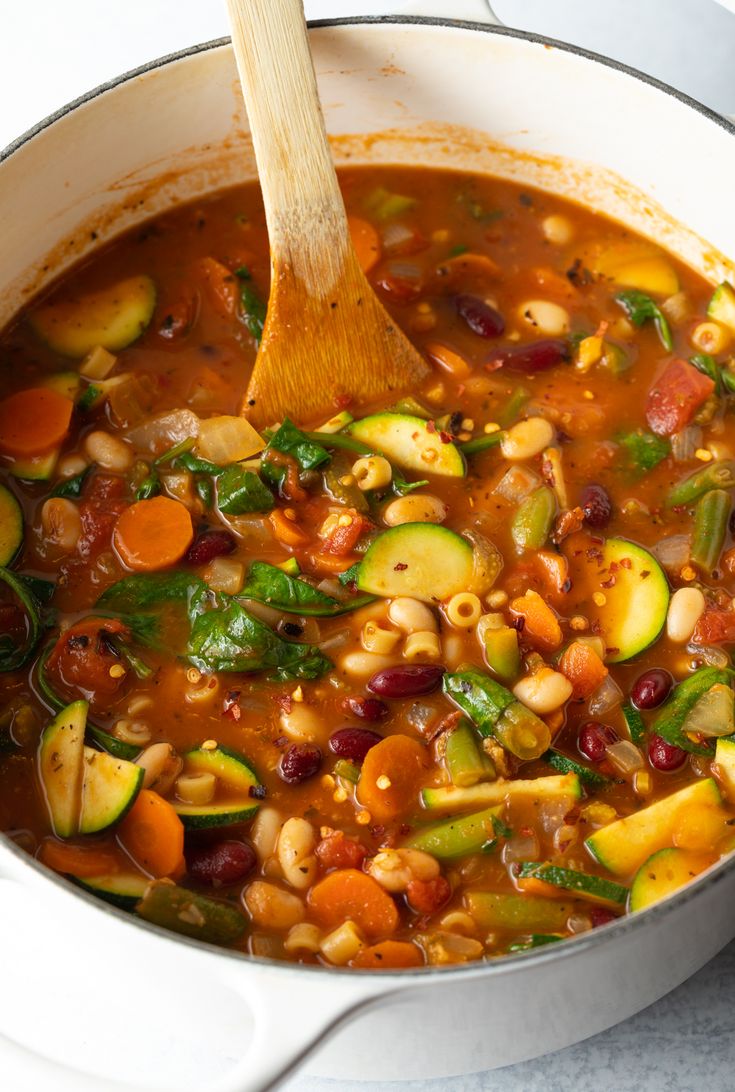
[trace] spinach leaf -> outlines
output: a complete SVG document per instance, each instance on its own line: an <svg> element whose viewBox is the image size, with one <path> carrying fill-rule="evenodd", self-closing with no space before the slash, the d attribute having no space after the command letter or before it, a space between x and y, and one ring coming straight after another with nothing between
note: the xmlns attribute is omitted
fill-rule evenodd
<svg viewBox="0 0 735 1092"><path fill-rule="evenodd" d="M223 473L224 468L207 460L199 458L187 451L180 454L174 459L174 465L182 467L193 473L209 474L215 477Z"/></svg>
<svg viewBox="0 0 735 1092"><path fill-rule="evenodd" d="M267 312L267 306L262 300L253 287L251 274L247 267L243 266L236 270L235 274L240 282L240 297L241 313L243 321L258 347L261 341Z"/></svg>
<svg viewBox="0 0 735 1092"><path fill-rule="evenodd" d="M232 515L240 515L245 513L270 511L274 505L274 499L269 489L263 484L258 475L235 464L224 469L218 478L217 485L218 504L220 511Z"/></svg>
<svg viewBox="0 0 735 1092"><path fill-rule="evenodd" d="M14 671L23 666L32 656L41 638L45 623L42 617L41 603L32 589L31 579L22 577L4 568L0 568L0 582L4 583L21 606L26 618L27 633L24 641L20 644L10 635L0 637L0 672Z"/></svg>
<svg viewBox="0 0 735 1092"><path fill-rule="evenodd" d="M269 453L276 451L290 456L295 459L301 470L308 470L317 468L330 460L330 454L321 443L309 437L295 426L287 417L274 435L270 438L261 460L261 475L273 486L279 487L286 476L286 468L269 460ZM332 441L331 435L326 441Z"/></svg>
<svg viewBox="0 0 735 1092"><path fill-rule="evenodd" d="M87 477L92 469L91 463L79 474L71 478L61 482L50 492L49 497L65 497L78 498L80 497Z"/></svg>
<svg viewBox="0 0 735 1092"><path fill-rule="evenodd" d="M332 616L351 611L372 601L374 597L367 595L341 601L324 593L296 576L289 575L281 569L266 562L256 561L251 565L247 580L238 597L253 599L272 606L285 612L308 616Z"/></svg>
<svg viewBox="0 0 735 1092"><path fill-rule="evenodd" d="M139 611L145 611L167 602L179 602L199 613L209 591L207 585L196 575L184 572L173 572L169 573L154 573L134 574L119 581L106 590L98 600L96 604L122 614L132 614Z"/></svg>
<svg viewBox="0 0 735 1092"><path fill-rule="evenodd" d="M343 585L353 584L357 582L361 562L357 561L346 570L339 574L338 575L338 581Z"/></svg>
<svg viewBox="0 0 735 1092"><path fill-rule="evenodd" d="M690 363L698 370L712 379L715 384L715 394L720 395L722 387L722 378L720 370L714 358L710 354L702 353L693 355L690 359Z"/></svg>
<svg viewBox="0 0 735 1092"><path fill-rule="evenodd" d="M650 320L654 322L657 333L662 344L669 352L673 350L673 340L669 324L665 316L656 303L648 296L638 290L627 290L617 295L616 300L624 310L632 323L637 327L641 327L646 321Z"/></svg>
<svg viewBox="0 0 735 1092"><path fill-rule="evenodd" d="M644 430L639 429L632 432L618 437L618 441L625 449L631 462L636 469L644 472L652 469L656 466L669 454L670 448L669 441Z"/></svg>
<svg viewBox="0 0 735 1092"><path fill-rule="evenodd" d="M188 658L199 670L217 672L251 672L272 669L272 677L280 680L295 679L315 679L330 669L333 664L317 648L306 644L286 642L234 600L219 609L207 612L197 617L192 628L187 651Z"/></svg>

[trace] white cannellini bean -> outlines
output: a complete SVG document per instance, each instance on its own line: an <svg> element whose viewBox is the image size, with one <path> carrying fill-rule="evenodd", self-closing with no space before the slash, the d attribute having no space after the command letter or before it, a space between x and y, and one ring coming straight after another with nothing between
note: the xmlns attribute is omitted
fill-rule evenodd
<svg viewBox="0 0 735 1092"><path fill-rule="evenodd" d="M71 453L60 458L56 466L56 471L59 476L64 479L75 477L82 473L88 465L88 461L80 454Z"/></svg>
<svg viewBox="0 0 735 1092"><path fill-rule="evenodd" d="M317 709L303 702L293 702L289 710L283 710L280 715L280 724L283 731L290 739L299 742L316 742L324 735L324 722Z"/></svg>
<svg viewBox="0 0 735 1092"><path fill-rule="evenodd" d="M395 664L395 657L378 654L366 651L352 651L342 656L337 663L341 672L349 676L362 679L367 678L374 673Z"/></svg>
<svg viewBox="0 0 735 1092"><path fill-rule="evenodd" d="M88 434L84 441L85 450L90 460L107 470L123 472L130 468L133 462L133 452L131 447L119 438L99 429Z"/></svg>
<svg viewBox="0 0 735 1092"><path fill-rule="evenodd" d="M553 425L543 417L534 416L518 422L505 432L501 440L501 451L504 457L511 461L519 461L529 459L539 454L553 442L555 435L555 431Z"/></svg>
<svg viewBox="0 0 735 1092"><path fill-rule="evenodd" d="M551 301L543 300L530 300L521 304L518 310L524 321L545 335L553 337L561 336L569 332L570 324L569 314L566 309Z"/></svg>
<svg viewBox="0 0 735 1092"><path fill-rule="evenodd" d="M54 544L67 551L71 551L76 547L82 532L82 523L78 507L68 498L54 497L45 501L41 511L41 523L45 537Z"/></svg>
<svg viewBox="0 0 735 1092"><path fill-rule="evenodd" d="M441 499L431 494L411 493L406 496L398 498L392 501L383 509L382 514L383 521L389 526L395 526L411 522L442 523L447 514L447 507Z"/></svg>
<svg viewBox="0 0 735 1092"><path fill-rule="evenodd" d="M670 600L667 617L667 634L670 640L676 643L686 643L691 637L698 621L705 609L705 598L703 594L698 588L690 587L684 587L675 591Z"/></svg>
<svg viewBox="0 0 735 1092"><path fill-rule="evenodd" d="M305 909L300 897L266 881L256 880L249 885L244 894L245 905L253 921L257 925L281 931L288 930L305 919Z"/></svg>
<svg viewBox="0 0 735 1092"><path fill-rule="evenodd" d="M368 872L384 889L392 893L404 892L412 880L427 881L439 876L440 868L436 859L424 851L412 849L396 849L388 848L380 851L368 864Z"/></svg>
<svg viewBox="0 0 735 1092"><path fill-rule="evenodd" d="M262 863L275 854L281 828L283 824L283 817L274 807L260 807L251 827L250 834L250 839Z"/></svg>
<svg viewBox="0 0 735 1092"><path fill-rule="evenodd" d="M297 817L292 817L285 822L278 837L277 854L284 878L293 888L306 889L311 885L315 877L318 862L313 852L316 844L316 839L312 825L307 820Z"/></svg>
<svg viewBox="0 0 735 1092"><path fill-rule="evenodd" d="M559 214L553 214L544 218L541 225L543 233L547 241L555 245L563 246L571 242L574 233L572 224L567 217Z"/></svg>
<svg viewBox="0 0 735 1092"><path fill-rule="evenodd" d="M528 708L534 712L541 715L549 713L559 708L571 697L573 690L572 685L564 675L549 668L544 668L519 680L513 688L514 695Z"/></svg>
<svg viewBox="0 0 735 1092"><path fill-rule="evenodd" d="M143 788L150 788L154 786L163 790L164 780L167 788L171 785L182 769L183 763L169 743L159 742L148 747L139 754L136 760L136 764L144 769Z"/></svg>
<svg viewBox="0 0 735 1092"><path fill-rule="evenodd" d="M406 596L393 599L388 607L388 616L391 622L407 633L411 633L419 631L437 631L437 623L434 613L427 605L418 600Z"/></svg>

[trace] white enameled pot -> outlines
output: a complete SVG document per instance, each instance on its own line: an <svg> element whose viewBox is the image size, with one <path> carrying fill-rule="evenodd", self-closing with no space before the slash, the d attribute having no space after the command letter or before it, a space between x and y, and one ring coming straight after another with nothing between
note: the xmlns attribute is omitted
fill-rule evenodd
<svg viewBox="0 0 735 1092"><path fill-rule="evenodd" d="M506 1065L565 1046L613 1025L651 1003L695 972L734 936L735 862L716 865L686 889L648 911L557 946L480 965L377 974L256 961L173 936L101 903L46 871L6 838L0 838L0 916L31 929L41 920L65 949L78 954L78 973L89 976L89 1002L79 1021L94 1028L109 996L128 990L131 1001L144 990L149 1011L158 994L231 992L233 1011L242 1012L242 1057L205 1092L265 1092L315 1050L310 1069L326 1076L372 1080L445 1076ZM612 62L548 41L483 24L407 17L351 20L312 25L311 40L326 119L338 163L422 163L494 173L574 198L613 216L671 248L712 281L734 273L735 220L729 208L728 180L735 177L735 131L730 124L685 97ZM0 322L4 323L29 296L107 239L173 205L254 176L253 160L230 47L222 40L163 59L101 88L62 111L7 149L0 163ZM26 1065L38 1092L127 1092L152 1086L134 1083L116 1054L101 1057L80 1035L74 1070L59 1064L51 1027L26 1025L22 1033L6 1014L0 1048ZM457 0L455 14L471 16L477 4ZM0 956L12 943L11 930L0 927ZM32 968L43 988L43 966ZM206 1010L199 1033L207 1041Z"/></svg>

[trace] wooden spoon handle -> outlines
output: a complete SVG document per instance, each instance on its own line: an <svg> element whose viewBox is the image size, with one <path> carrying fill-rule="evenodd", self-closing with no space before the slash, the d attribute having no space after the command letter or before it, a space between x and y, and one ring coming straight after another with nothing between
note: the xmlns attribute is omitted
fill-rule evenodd
<svg viewBox="0 0 735 1092"><path fill-rule="evenodd" d="M301 0L228 0L233 44L250 123L268 227L273 269L291 271L310 295L324 297L338 281L352 252L345 210L334 169L319 100Z"/></svg>

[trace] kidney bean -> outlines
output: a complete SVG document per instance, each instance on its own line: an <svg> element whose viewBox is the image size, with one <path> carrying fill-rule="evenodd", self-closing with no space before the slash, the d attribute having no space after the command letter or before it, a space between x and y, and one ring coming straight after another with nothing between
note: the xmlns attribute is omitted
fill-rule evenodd
<svg viewBox="0 0 735 1092"><path fill-rule="evenodd" d="M217 557L229 555L236 549L236 538L226 530L212 529L201 532L194 541L187 551L184 560L193 565L199 565L208 564Z"/></svg>
<svg viewBox="0 0 735 1092"><path fill-rule="evenodd" d="M655 668L640 675L632 687L630 693L631 700L637 708L646 710L655 708L663 703L668 696L673 684L673 679L669 672L663 669Z"/></svg>
<svg viewBox="0 0 735 1092"><path fill-rule="evenodd" d="M608 909L601 907L592 907L588 910L593 929L599 927L617 919L617 915Z"/></svg>
<svg viewBox="0 0 735 1092"><path fill-rule="evenodd" d="M444 666L425 664L408 664L382 669L374 674L368 682L367 688L374 693L389 699L401 699L430 693L438 687L445 672Z"/></svg>
<svg viewBox="0 0 735 1092"><path fill-rule="evenodd" d="M578 747L581 753L593 762L598 763L604 760L606 753L606 747L617 742L620 738L611 726L592 720L581 725L578 736Z"/></svg>
<svg viewBox="0 0 735 1092"><path fill-rule="evenodd" d="M289 784L297 784L315 775L321 767L322 757L321 750L315 745L310 743L292 744L284 753L281 758L278 770L281 779Z"/></svg>
<svg viewBox="0 0 735 1092"><path fill-rule="evenodd" d="M382 736L372 730L354 727L345 727L338 730L331 735L329 741L329 748L335 754L356 763L361 763L370 749L382 740Z"/></svg>
<svg viewBox="0 0 735 1092"><path fill-rule="evenodd" d="M562 339L548 338L539 340L526 344L506 347L494 353L485 363L492 370L505 366L529 373L533 373L547 369L570 359L570 351L568 343Z"/></svg>
<svg viewBox="0 0 735 1092"><path fill-rule="evenodd" d="M594 529L602 529L608 524L612 516L612 502L606 489L601 485L594 483L584 487L581 494L580 503L586 523Z"/></svg>
<svg viewBox="0 0 735 1092"><path fill-rule="evenodd" d="M685 762L687 758L686 751L670 743L657 735L653 735L648 741L648 755L651 765L657 770L663 772L670 772L680 768Z"/></svg>
<svg viewBox="0 0 735 1092"><path fill-rule="evenodd" d="M377 722L389 715L390 710L384 702L377 698L366 697L351 695L343 699L342 704L343 710L369 722Z"/></svg>
<svg viewBox="0 0 735 1092"><path fill-rule="evenodd" d="M494 308L477 297L470 295L460 295L455 298L455 306L458 314L475 334L486 339L500 336L504 332L505 322L501 314Z"/></svg>
<svg viewBox="0 0 735 1092"><path fill-rule="evenodd" d="M244 879L253 869L258 861L254 848L247 842L235 840L226 840L205 845L188 848L186 852L187 871L190 877L201 883L216 887L234 884Z"/></svg>

